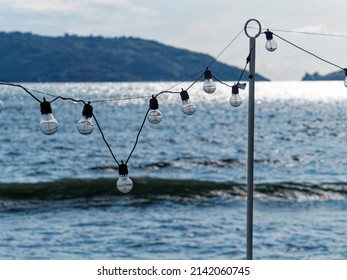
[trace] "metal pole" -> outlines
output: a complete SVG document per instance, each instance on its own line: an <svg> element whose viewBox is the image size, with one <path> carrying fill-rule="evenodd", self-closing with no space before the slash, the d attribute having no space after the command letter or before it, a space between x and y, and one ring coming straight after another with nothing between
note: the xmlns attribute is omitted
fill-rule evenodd
<svg viewBox="0 0 347 280"><path fill-rule="evenodd" d="M254 118L255 82L256 77L255 74L255 61L256 39L260 34L262 29L261 25L259 21L255 19L251 19L246 22L244 29L245 33L250 39L250 43L249 47L250 51L249 78L249 95L248 118L248 142L247 177L247 245L247 259L252 261L253 257L253 208L254 174L254 124L255 116ZM258 31L253 35L248 34L248 26L251 22L255 22L258 26Z"/></svg>
<svg viewBox="0 0 347 280"><path fill-rule="evenodd" d="M254 174L254 115L255 75L255 48L256 38L250 38L250 51L249 80L249 94L248 117L248 151L247 174L247 259L252 261L253 257L253 196Z"/></svg>

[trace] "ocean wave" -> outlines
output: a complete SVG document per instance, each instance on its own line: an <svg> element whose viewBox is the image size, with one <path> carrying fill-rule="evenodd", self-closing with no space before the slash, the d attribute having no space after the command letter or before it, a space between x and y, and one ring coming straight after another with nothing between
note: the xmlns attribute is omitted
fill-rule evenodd
<svg viewBox="0 0 347 280"><path fill-rule="evenodd" d="M0 200L62 200L99 197L110 197L122 195L116 188L116 180L113 178L102 178L98 179L66 179L50 182L28 183L0 183ZM217 182L193 180L168 179L154 178L147 177L145 178L133 178L134 186L133 191L126 196L153 198L188 197L208 197L229 196L245 198L247 194L247 187L243 184L232 182ZM318 185L306 183L282 182L280 183L269 183L257 184L254 189L254 197L257 199L280 199L296 201L315 200L345 200L347 197L347 183L326 183Z"/></svg>
<svg viewBox="0 0 347 280"><path fill-rule="evenodd" d="M137 165L132 166L132 169L143 170L157 170L174 168L180 165L181 162L189 162L192 166L213 167L232 167L244 164L244 162L240 160L235 158L217 159L203 159L196 157L182 157L171 160L173 161L160 161L147 164L143 164ZM103 170L118 171L118 168L115 166L106 165L102 166L98 166L90 167L90 170Z"/></svg>

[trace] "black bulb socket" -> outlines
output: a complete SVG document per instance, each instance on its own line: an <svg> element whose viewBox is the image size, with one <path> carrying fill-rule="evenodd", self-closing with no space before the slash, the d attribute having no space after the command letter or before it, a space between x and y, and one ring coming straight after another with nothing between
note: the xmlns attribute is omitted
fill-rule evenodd
<svg viewBox="0 0 347 280"><path fill-rule="evenodd" d="M149 106L151 110L157 110L159 108L159 104L158 101L155 96L152 96L151 100L150 98Z"/></svg>
<svg viewBox="0 0 347 280"><path fill-rule="evenodd" d="M118 172L119 170L119 175L128 175L128 169L126 164L122 161L123 162L119 165L119 169Z"/></svg>
<svg viewBox="0 0 347 280"><path fill-rule="evenodd" d="M44 101L40 103L40 106L41 114L50 114L52 113L52 109L50 103L51 102L46 101L45 97L43 100Z"/></svg>
<svg viewBox="0 0 347 280"><path fill-rule="evenodd" d="M204 73L204 79L212 79L212 72L209 70L208 69L207 67Z"/></svg>
<svg viewBox="0 0 347 280"><path fill-rule="evenodd" d="M239 94L239 89L238 85L233 85L232 88L232 94Z"/></svg>
<svg viewBox="0 0 347 280"><path fill-rule="evenodd" d="M189 99L189 95L187 91L182 89L181 93L180 91L181 100L184 101L185 101Z"/></svg>
<svg viewBox="0 0 347 280"><path fill-rule="evenodd" d="M93 108L90 104L90 101L89 103L84 105L82 113L82 116L87 118L91 118L93 115Z"/></svg>
<svg viewBox="0 0 347 280"><path fill-rule="evenodd" d="M268 30L269 31L266 31L264 32L266 36L267 41L268 40L272 40L273 38L273 33L272 32Z"/></svg>

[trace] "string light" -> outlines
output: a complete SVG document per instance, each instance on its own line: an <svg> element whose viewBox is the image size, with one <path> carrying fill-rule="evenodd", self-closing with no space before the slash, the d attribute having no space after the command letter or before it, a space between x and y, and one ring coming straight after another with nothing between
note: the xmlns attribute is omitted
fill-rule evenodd
<svg viewBox="0 0 347 280"><path fill-rule="evenodd" d="M157 98L153 95L151 99L150 100L149 104L150 110L148 114L148 119L150 123L154 124L158 124L162 119L162 113L158 110L159 106L159 104Z"/></svg>
<svg viewBox="0 0 347 280"><path fill-rule="evenodd" d="M264 32L266 36L266 41L267 39L265 46L268 51L272 52L276 50L277 48L277 44L274 40L273 37L273 33L267 29L268 30Z"/></svg>
<svg viewBox="0 0 347 280"><path fill-rule="evenodd" d="M187 91L182 89L181 93L180 94L182 102L182 110L186 115L190 115L194 114L196 110L196 106L192 103L189 97L189 95Z"/></svg>
<svg viewBox="0 0 347 280"><path fill-rule="evenodd" d="M77 122L76 126L79 133L83 135L88 135L92 133L94 129L94 125L92 121L93 112L93 108L90 104L90 102L87 103L89 104L85 104L82 113L82 118Z"/></svg>
<svg viewBox="0 0 347 280"><path fill-rule="evenodd" d="M239 94L239 85L237 84L232 86L232 94L229 101L230 105L234 107L238 107L242 104L242 100Z"/></svg>
<svg viewBox="0 0 347 280"><path fill-rule="evenodd" d="M132 190L133 186L133 183L131 179L129 178L128 173L128 168L126 164L122 161L120 165L119 166L119 178L117 181L116 185L118 190L123 193L128 193Z"/></svg>
<svg viewBox="0 0 347 280"><path fill-rule="evenodd" d="M203 85L203 89L206 93L210 94L214 93L216 89L216 85L212 78L212 73L209 69L208 71L208 67L205 69L204 76L205 81Z"/></svg>
<svg viewBox="0 0 347 280"><path fill-rule="evenodd" d="M194 114L196 110L196 106L191 102L188 91L203 75L205 80L203 89L206 93L211 94L217 89L213 78L223 84L231 88L231 96L229 102L233 107L238 107L242 104L242 100L239 94L239 89L245 89L246 83L240 83L243 75L250 60L250 55L248 56L246 65L241 74L237 83L232 86L230 86L214 77L208 67L212 65L217 59L236 39L242 33L240 32L207 67L191 76L183 81L186 81L195 76L201 74L186 90L181 89L181 92L174 92L169 90L184 82L181 82L167 90L152 96L149 102L149 108L146 113L141 126L137 134L135 143L125 163L122 161L119 163L106 139L104 134L93 112L93 107L88 103L82 100L67 97L57 96L42 92L33 90L38 93L53 97L56 97L49 103L44 97L42 102L32 94L30 90L20 85L10 83L0 80L0 85L4 85L20 87L40 103L41 115L40 128L42 132L47 135L52 135L58 131L58 122L54 117L52 113L51 103L58 99L76 102L82 102L84 105L82 113L82 118L76 124L78 132L84 135L88 135L92 133L94 129L93 118L113 158L118 165L118 169L119 177L116 184L118 190L123 193L129 193L133 187L133 182L129 177L127 164L135 149L147 118L152 124L158 124L162 119L162 114L159 110L158 96L164 93L179 93L182 101L182 110L185 114L190 115ZM268 28L265 32L266 38L266 49L274 52L277 48L277 44L273 39L274 35L288 43L325 62L344 70L345 76L344 84L347 88L347 69L326 60L304 49L273 33ZM140 97L116 98L117 99L97 100L92 102L104 102L126 100L141 98L147 98L150 96L142 96ZM2 111L3 105L0 100L0 112Z"/></svg>
<svg viewBox="0 0 347 280"><path fill-rule="evenodd" d="M42 113L40 124L40 129L43 134L48 135L52 135L56 133L58 129L58 122L54 117L52 113L52 109L50 103L44 98L43 97L43 102L40 103L41 115Z"/></svg>

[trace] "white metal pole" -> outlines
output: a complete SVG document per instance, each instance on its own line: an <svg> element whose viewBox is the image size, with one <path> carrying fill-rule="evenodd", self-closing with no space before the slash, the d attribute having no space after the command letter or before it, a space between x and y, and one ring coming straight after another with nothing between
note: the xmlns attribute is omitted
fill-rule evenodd
<svg viewBox="0 0 347 280"><path fill-rule="evenodd" d="M254 114L255 100L255 81L256 77L255 72L255 68L256 38L260 35L261 31L261 25L259 21L255 19L251 19L246 22L244 29L245 33L250 39L249 50L250 50L249 79L249 94L248 117L248 148L247 171L247 241L246 245L247 257L248 261L253 259L253 203L254 181L254 122L255 118ZM254 35L250 35L247 30L249 22L256 22L259 28L258 32Z"/></svg>
<svg viewBox="0 0 347 280"><path fill-rule="evenodd" d="M254 172L254 115L255 75L255 48L256 38L250 38L250 53L249 78L249 93L248 116L248 149L247 172L247 259L252 261L253 257L253 200Z"/></svg>

